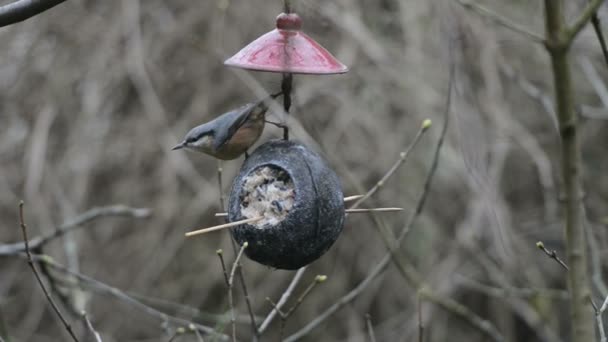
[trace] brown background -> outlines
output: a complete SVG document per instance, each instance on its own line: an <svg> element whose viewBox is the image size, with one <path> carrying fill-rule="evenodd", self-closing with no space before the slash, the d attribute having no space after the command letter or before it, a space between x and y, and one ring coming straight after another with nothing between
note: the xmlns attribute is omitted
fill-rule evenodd
<svg viewBox="0 0 608 342"><path fill-rule="evenodd" d="M264 90L277 91L280 75L237 72L223 66L223 60L260 35L273 28L275 16L282 10L282 1L176 1L144 0L103 1L73 0L22 24L0 29L0 242L20 241L16 204L23 198L31 236L51 231L55 226L94 206L120 204L153 209L151 219L105 218L47 246L44 252L84 273L127 292L184 304L214 315L227 312L227 295L215 249L223 248L230 262L233 258L227 231L186 240L182 234L190 229L222 223L212 215L219 210L215 159L202 155L169 150L192 127L255 98ZM402 206L407 212L381 215L380 219L396 231L402 227L420 192L438 135L447 92L448 66L452 60L457 69L449 132L425 210L402 248L435 291L460 301L491 322L511 341L567 341L567 308L563 292L540 291L541 295L490 291L479 283L498 288L565 289L565 272L534 247L539 239L563 256L559 203L559 145L553 117L550 63L543 47L459 7L452 1L293 0L304 21L304 29L352 69L346 76L296 76L292 136L323 153L341 178L346 195L355 194L374 185L405 149L426 117L435 122L406 163L366 206ZM577 103L582 114L582 144L589 234L597 244L592 254L598 261L605 259L608 189L608 144L605 82L607 74L596 38L588 27L574 44L572 63ZM307 337L309 341L365 341L365 314L370 313L378 341L416 341L416 292L391 265L366 291ZM295 293L300 293L318 273L329 279L315 290L287 323L287 334L296 331L360 282L387 250L370 215L348 217L342 236L327 254L310 266ZM47 304L23 258L0 258L0 321L14 341L60 341L68 338ZM69 303L87 311L105 341L165 341L170 339L158 320L119 300L84 289L61 288ZM271 308L264 298L277 300L294 274L244 260L244 270L256 314L263 318ZM430 303L423 304L426 341L485 341L485 336ZM542 4L538 1L479 1L540 35L543 30ZM241 159L224 163L225 190L240 164ZM280 136L280 130L268 125L262 140ZM237 327L241 338L251 334L246 318ZM239 290L236 296L240 315L246 312ZM83 329L75 316L66 315L79 333ZM213 326L214 320L203 315L195 320ZM276 341L277 323L266 338ZM570 3L569 14L575 14L578 4Z"/></svg>

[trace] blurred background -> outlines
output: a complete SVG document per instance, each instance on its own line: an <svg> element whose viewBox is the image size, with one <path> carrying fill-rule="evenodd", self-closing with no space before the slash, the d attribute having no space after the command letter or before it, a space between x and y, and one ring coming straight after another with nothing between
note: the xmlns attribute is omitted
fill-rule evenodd
<svg viewBox="0 0 608 342"><path fill-rule="evenodd" d="M291 136L323 154L340 177L346 195L359 194L375 185L411 142L425 117L434 121L403 167L364 206L405 207L404 213L348 216L343 233L328 253L309 266L294 291L291 304L317 275L328 275L285 324L285 337L299 330L360 283L387 252L377 222L400 232L422 192L444 117L450 62L456 67L448 133L425 207L401 248L434 292L456 300L495 325L508 341L568 341L568 306L564 271L535 247L538 240L564 257L559 205L559 142L554 113L549 59L543 47L459 6L455 1L425 0L293 0L294 9L302 16L305 30L351 69L347 74L335 76L295 76ZM221 248L229 265L235 257L227 230L185 240L185 231L222 223L214 214L220 210L216 160L208 156L170 150L190 128L280 87L280 75L237 71L223 66L223 61L255 38L273 28L275 16L282 11L283 1L186 1L134 0L112 1L71 0L27 21L0 30L0 243L20 242L17 203L23 198L30 237L51 233L57 226L94 207L119 204L152 210L150 218L103 217L44 246L44 252L63 265L118 289L167 314L208 325L228 333L228 296L216 250ZM596 37L588 26L574 43L571 61L581 122L586 213L595 299L601 303L606 294L602 262L606 257L608 213L608 107L607 72ZM367 313L379 341L417 341L418 290L391 265L361 293L302 339L306 341L368 341ZM168 341L178 327L98 288L53 271L43 277L78 334L84 331L77 312L85 309L104 341ZM52 311L22 256L0 256L0 335L7 341L63 341L69 338ZM266 296L277 302L296 272L273 270L244 258L243 271L258 324L272 310ZM487 341L487 336L432 303L421 302L425 341ZM539 35L544 33L542 1L477 1ZM237 333L242 341L252 336L241 288L236 283ZM225 192L243 159L223 163ZM277 340L281 323L276 319L261 340ZM281 130L268 125L260 142L281 136ZM575 15L585 1L567 3L569 16ZM176 341L197 341L197 337L186 333Z"/></svg>

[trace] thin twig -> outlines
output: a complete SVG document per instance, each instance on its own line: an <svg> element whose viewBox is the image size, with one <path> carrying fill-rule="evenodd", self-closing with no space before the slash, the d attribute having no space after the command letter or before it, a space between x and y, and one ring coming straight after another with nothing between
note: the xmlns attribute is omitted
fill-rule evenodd
<svg viewBox="0 0 608 342"><path fill-rule="evenodd" d="M607 309L608 305L608 296L607 296L604 301L600 309L597 311L596 318L597 323L600 334L600 342L607 342L607 339L606 334L604 328L602 316L604 311Z"/></svg>
<svg viewBox="0 0 608 342"><path fill-rule="evenodd" d="M567 271L571 270L570 269L566 263L561 259L557 256L557 254L556 250L549 250L545 247L543 242L541 241L540 241L536 243L536 247L543 251L547 256L554 260L563 268ZM599 310L593 299L589 298L590 302L596 314Z"/></svg>
<svg viewBox="0 0 608 342"><path fill-rule="evenodd" d="M95 342L103 342L101 336L94 328L92 324L85 311L84 310L81 314L81 315L85 323L86 328L89 333L93 338Z"/></svg>
<svg viewBox="0 0 608 342"><path fill-rule="evenodd" d="M348 196L344 198L344 202L349 202L355 200L357 200L363 197L365 195L354 195L352 196Z"/></svg>
<svg viewBox="0 0 608 342"><path fill-rule="evenodd" d="M306 325L286 339L287 342L293 342L305 336L341 308L353 300L366 289L369 284L380 274L385 270L391 261L397 258L397 248L411 229L412 225L420 214L426 202L432 180L438 166L439 156L448 129L454 73L454 63L450 67L448 86L448 92L444 114L444 121L442 129L433 157L432 163L425 180L422 193L417 202L416 208L407 221L396 240L390 247L388 252L358 285ZM419 295L434 303L463 320L495 341L504 341L504 338L492 323L482 318L465 306L451 299L436 294L417 279L411 276L408 281L419 289ZM414 273L412 266L397 262L399 269L405 266L409 267L408 273Z"/></svg>
<svg viewBox="0 0 608 342"><path fill-rule="evenodd" d="M500 299L504 299L510 297L516 297L524 299L529 299L531 300L537 297L544 297L553 300L569 300L569 293L565 290L549 288L517 288L509 286L507 287L497 287L488 285L471 278L470 276L457 274L460 283L461 281L463 286L472 290L480 292L488 296Z"/></svg>
<svg viewBox="0 0 608 342"><path fill-rule="evenodd" d="M64 266L57 263L50 257L46 255L32 255L32 259L37 263L44 264L56 271L72 276L80 280L84 286L88 286L99 291L110 295L118 299L139 309L143 312L151 316L159 318L164 322L170 322L179 325L185 326L192 324L200 331L206 334L211 334L217 336L223 341L228 340L227 336L216 332L213 328L184 319L170 315L148 305L136 299L125 292L117 288L104 283L100 281L75 271L71 270Z"/></svg>
<svg viewBox="0 0 608 342"><path fill-rule="evenodd" d="M182 327L178 327L174 333L167 342L173 342L177 341L177 338L181 336L185 333L185 329Z"/></svg>
<svg viewBox="0 0 608 342"><path fill-rule="evenodd" d="M267 296L266 300L272 305L274 310L278 313L281 318L281 322L279 334L279 341L283 341L284 330L286 323L288 319L305 299L308 295L317 285L322 283L326 281L327 276L323 275L317 275L311 283L298 297L295 304L286 312L282 312L280 308L269 298Z"/></svg>
<svg viewBox="0 0 608 342"><path fill-rule="evenodd" d="M400 166L404 164L413 149L418 143L425 132L430 128L432 124L431 120L428 119L424 120L412 142L410 144L405 151L401 152L399 157L397 160L381 179L365 194L354 203L349 209L355 209L366 200L372 196L380 189L384 186L389 179L393 176Z"/></svg>
<svg viewBox="0 0 608 342"><path fill-rule="evenodd" d="M340 298L318 315L311 321L285 340L287 342L293 342L298 340L310 333L314 329L339 310L359 296L371 283L375 279L386 270L392 259L392 252L387 252L374 268L369 271L366 276L356 287ZM430 182L434 175L437 168L437 162L443 143L444 135L446 134L448 122L446 115L446 120L436 147L433 157L433 161L427 175L422 193L417 201L417 208L410 216L402 230L398 241L402 240L408 232L421 211L430 188ZM393 165L382 179L388 179L404 161L418 139L425 125L423 124L421 129L414 140L410 145L406 152L401 154L399 160ZM364 200L380 189L381 185L376 184L360 201Z"/></svg>
<svg viewBox="0 0 608 342"><path fill-rule="evenodd" d="M32 238L29 242L29 246L30 250L37 250L49 242L75 230L83 227L88 223L98 218L106 217L120 216L138 218L145 218L149 217L151 213L150 209L144 208L133 208L122 205L114 205L110 206L93 208L65 222L55 229L50 233L40 236ZM0 256L17 255L25 251L25 244L22 242L0 245Z"/></svg>
<svg viewBox="0 0 608 342"><path fill-rule="evenodd" d="M597 13L594 13L592 17L591 18L591 22L599 42L606 65L608 66L608 50L601 26L601 23L599 17Z"/></svg>
<svg viewBox="0 0 608 342"><path fill-rule="evenodd" d="M509 19L487 8L472 1L468 0L456 0L460 5L477 13L477 14L489 19L496 23L517 33L525 36L529 39L536 43L544 43L544 38L537 34L513 22Z"/></svg>
<svg viewBox="0 0 608 342"><path fill-rule="evenodd" d="M64 2L66 0L18 0L0 7L0 27L11 25L28 19Z"/></svg>
<svg viewBox="0 0 608 342"><path fill-rule="evenodd" d="M28 265L29 265L47 300L51 305L56 314L60 319L69 334L75 342L78 342L78 339L75 335L73 330L71 326L64 317L48 291L45 286L35 266L30 250L29 242L27 234L27 227L24 220L24 203L22 200L19 204L19 220L25 246L25 253L26 251Z"/></svg>
<svg viewBox="0 0 608 342"><path fill-rule="evenodd" d="M241 220L228 223L201 229L196 230L185 233L185 236L188 237L207 233L236 226L244 224L256 222L263 219L265 217L260 216Z"/></svg>
<svg viewBox="0 0 608 342"><path fill-rule="evenodd" d="M224 260L223 255L223 251L222 249L218 249L216 252L220 260L220 262L222 269L226 285L229 286L229 278Z"/></svg>
<svg viewBox="0 0 608 342"><path fill-rule="evenodd" d="M236 270L239 266L239 261L242 256L245 249L248 245L246 241L240 249L232 266L228 282L228 289L229 303L231 315L232 337L232 342L236 342L236 319L234 306L233 293L233 285L234 277Z"/></svg>
<svg viewBox="0 0 608 342"><path fill-rule="evenodd" d="M317 285L322 283L326 281L327 280L327 276L323 275L317 275L313 281L297 299L295 304L287 311L285 315L285 319L286 319L290 316L291 316L308 295Z"/></svg>
<svg viewBox="0 0 608 342"><path fill-rule="evenodd" d="M366 326L370 342L376 342L376 339L373 327L371 320L371 317L369 313L368 312L365 316L366 322Z"/></svg>
<svg viewBox="0 0 608 342"><path fill-rule="evenodd" d="M192 331L195 335L197 337L197 341L200 342L204 342L204 340L203 338L197 329L191 323L188 327L190 331Z"/></svg>
<svg viewBox="0 0 608 342"><path fill-rule="evenodd" d="M603 0L591 0L583 10L580 15L569 28L565 29L565 39L564 44L569 46L573 39L575 39L578 34L586 25L590 20L591 17L596 14L597 10L603 2Z"/></svg>
<svg viewBox="0 0 608 342"><path fill-rule="evenodd" d="M306 267L303 267L298 270L290 283L287 288L283 293L277 304L273 308L266 318L264 320L258 329L259 335L262 335L275 317L282 307L287 301L306 270Z"/></svg>
<svg viewBox="0 0 608 342"><path fill-rule="evenodd" d="M417 299L417 311L418 331L418 342L423 342L424 340L424 326L422 322L422 302L420 296L418 296Z"/></svg>
<svg viewBox="0 0 608 342"><path fill-rule="evenodd" d="M246 284L242 268L239 264L237 275L239 279L248 311L250 319L251 326L254 336L257 336L258 333L257 326ZM223 186L222 175L223 174L222 161L218 159L218 165L217 174L218 184L220 199L220 207L222 211L226 211L225 202L225 198L223 190ZM221 260L226 282L228 285L228 279L222 254L217 253ZM234 241L235 240L231 240L232 247L236 254L236 245ZM222 250L220 249L218 252Z"/></svg>
<svg viewBox="0 0 608 342"><path fill-rule="evenodd" d="M569 271L569 268L564 261L560 259L557 255L557 254L556 250L549 250L545 247L543 242L541 241L540 241L536 243L536 247L543 251L546 255L553 259L562 267L567 271Z"/></svg>

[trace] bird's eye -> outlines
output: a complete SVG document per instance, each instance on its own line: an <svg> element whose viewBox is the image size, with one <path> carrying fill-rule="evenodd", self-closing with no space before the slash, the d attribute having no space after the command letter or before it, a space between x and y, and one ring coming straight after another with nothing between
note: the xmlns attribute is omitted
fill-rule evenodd
<svg viewBox="0 0 608 342"><path fill-rule="evenodd" d="M197 138L192 137L188 137L190 138L187 138L186 143L191 143L197 140L195 139Z"/></svg>

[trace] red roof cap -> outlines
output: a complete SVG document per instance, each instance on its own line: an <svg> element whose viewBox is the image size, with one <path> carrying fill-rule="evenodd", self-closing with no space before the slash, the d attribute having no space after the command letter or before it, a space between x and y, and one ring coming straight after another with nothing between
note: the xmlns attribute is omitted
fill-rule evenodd
<svg viewBox="0 0 608 342"><path fill-rule="evenodd" d="M263 35L248 45L226 61L225 65L251 70L287 73L312 74L338 74L347 72L348 68L338 60L319 44L301 31L302 21L296 13L281 13L276 20L276 29Z"/></svg>

